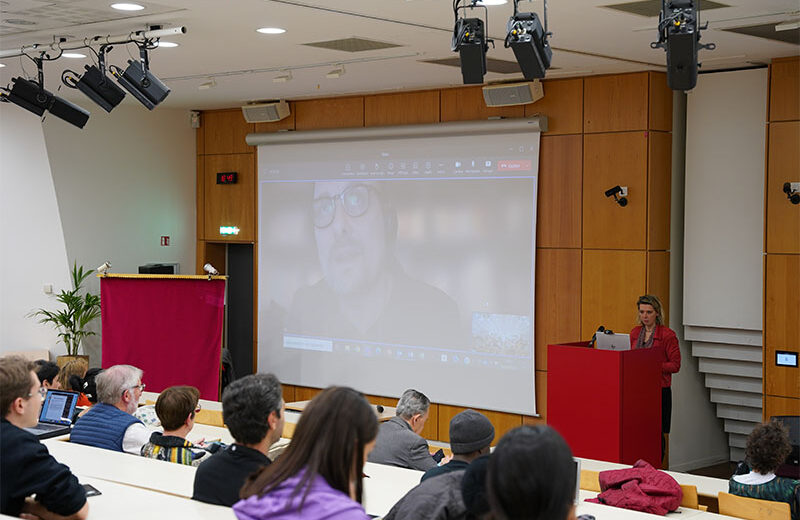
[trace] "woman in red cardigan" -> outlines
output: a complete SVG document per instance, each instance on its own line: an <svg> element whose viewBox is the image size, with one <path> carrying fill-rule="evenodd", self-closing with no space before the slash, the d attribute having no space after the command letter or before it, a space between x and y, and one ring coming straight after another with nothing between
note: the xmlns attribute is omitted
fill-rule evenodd
<svg viewBox="0 0 800 520"><path fill-rule="evenodd" d="M668 434L670 432L672 403L671 386L671 375L680 371L681 357L678 340L675 332L663 324L662 306L659 298L653 295L642 295L637 301L639 325L633 328L630 334L631 349L644 348L656 348L659 352L659 357L662 361L661 385L662 389L662 433ZM662 435L661 449L663 458L665 447L664 436Z"/></svg>

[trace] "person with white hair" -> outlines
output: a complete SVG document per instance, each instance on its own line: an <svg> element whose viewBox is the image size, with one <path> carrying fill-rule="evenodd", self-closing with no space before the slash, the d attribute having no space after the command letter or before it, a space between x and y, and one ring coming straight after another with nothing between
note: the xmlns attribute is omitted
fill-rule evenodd
<svg viewBox="0 0 800 520"><path fill-rule="evenodd" d="M150 440L151 431L138 419L132 415L137 409L139 400L145 386L142 382L142 370L130 365L115 365L105 370L96 377L97 395L98 402L74 424L70 437L71 442L139 455L142 447Z"/></svg>
<svg viewBox="0 0 800 520"><path fill-rule="evenodd" d="M437 466L437 462L430 454L427 442L420 435L429 416L430 400L422 393L413 389L408 389L402 395L398 402L396 410L396 416L381 424L375 446L368 459L370 462L426 471Z"/></svg>

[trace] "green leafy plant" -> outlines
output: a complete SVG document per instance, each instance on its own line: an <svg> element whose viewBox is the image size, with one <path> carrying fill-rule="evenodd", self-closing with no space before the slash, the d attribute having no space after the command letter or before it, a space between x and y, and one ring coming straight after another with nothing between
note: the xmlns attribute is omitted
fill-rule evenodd
<svg viewBox="0 0 800 520"><path fill-rule="evenodd" d="M76 261L71 272L72 290L61 290L56 298L58 302L64 304L65 308L55 311L44 309L39 309L31 313L31 317L39 318L39 323L50 324L56 328L60 339L66 346L67 354L71 356L77 356L80 349L82 340L86 337L95 334L95 332L86 330L87 325L101 314L100 296L88 292L83 293L83 282L92 274L94 270L85 270L83 266L78 267Z"/></svg>

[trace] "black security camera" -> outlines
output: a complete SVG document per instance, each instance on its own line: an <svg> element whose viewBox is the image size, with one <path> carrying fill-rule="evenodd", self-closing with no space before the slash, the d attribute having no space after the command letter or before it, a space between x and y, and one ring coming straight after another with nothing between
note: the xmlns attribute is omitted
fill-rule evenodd
<svg viewBox="0 0 800 520"><path fill-rule="evenodd" d="M605 191L605 197L614 197L615 202L617 202L621 207L625 207L628 203L628 199L624 196L620 197L619 194L623 192L622 186L617 185Z"/></svg>
<svg viewBox="0 0 800 520"><path fill-rule="evenodd" d="M787 182L783 184L783 192L786 193L787 197L791 203L796 205L800 203L800 194L797 190L792 190L791 183Z"/></svg>

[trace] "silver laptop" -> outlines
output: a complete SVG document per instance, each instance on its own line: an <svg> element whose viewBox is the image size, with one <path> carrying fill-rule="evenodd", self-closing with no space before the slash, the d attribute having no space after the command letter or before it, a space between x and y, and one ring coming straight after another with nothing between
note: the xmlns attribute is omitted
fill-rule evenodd
<svg viewBox="0 0 800 520"><path fill-rule="evenodd" d="M614 333L610 334L604 333L598 333L596 337L596 349L621 351L626 350L631 350L630 339L629 334L618 334Z"/></svg>
<svg viewBox="0 0 800 520"><path fill-rule="evenodd" d="M40 413L38 426L24 429L35 435L40 439L45 439L70 433L74 411L79 397L79 393L67 391L50 389L48 390Z"/></svg>

